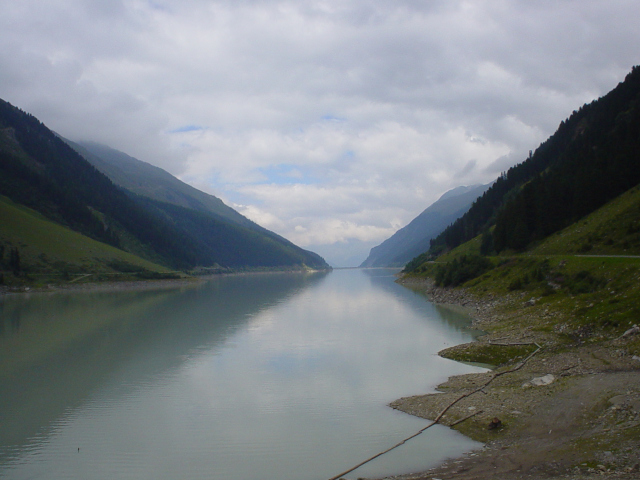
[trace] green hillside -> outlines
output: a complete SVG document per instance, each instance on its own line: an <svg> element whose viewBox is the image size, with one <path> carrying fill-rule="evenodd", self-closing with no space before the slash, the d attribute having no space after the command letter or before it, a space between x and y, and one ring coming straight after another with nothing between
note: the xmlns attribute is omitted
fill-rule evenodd
<svg viewBox="0 0 640 480"><path fill-rule="evenodd" d="M531 254L545 255L564 254L569 253L591 255L640 255L640 186L631 189L595 212L558 233L552 235L539 245L532 248Z"/></svg>
<svg viewBox="0 0 640 480"><path fill-rule="evenodd" d="M516 449L527 459L533 451L537 462L552 462L561 471L580 472L571 478L596 478L581 473L598 470L634 472L618 478L636 478L635 464L639 449L640 422L636 410L622 410L614 401L621 398L639 398L640 352L640 228L640 187L634 187L594 212L521 252L502 252L498 255L480 255L482 234L432 261L425 261L401 280L425 292L434 302L463 305L476 321L474 328L483 330L483 335L474 342L444 349L438 354L452 360L493 365L491 372L454 377L438 388L440 393L410 398L404 411L432 419L452 400L465 398L447 411L447 422L466 435L489 445L483 461L492 470L495 458ZM486 427L497 417L501 425L493 431Z"/></svg>
<svg viewBox="0 0 640 480"><path fill-rule="evenodd" d="M111 246L97 241L50 221L41 214L24 206L16 204L4 196L0 196L0 217L2 221L0 232L0 251L2 255L0 265L2 279L5 284L35 283L48 281L67 282L79 279L81 275L91 274L95 277L108 278L129 277L146 278L169 273L167 268L150 262ZM17 252L19 264L13 266L11 261L12 251Z"/></svg>
<svg viewBox="0 0 640 480"><path fill-rule="evenodd" d="M606 338L620 334L640 319L640 187L635 187L579 221L549 237L526 251L518 253L514 252L485 257L479 255L481 236L474 239L439 257L433 261L425 261L409 275L433 277L442 286L464 287L481 298L491 297L507 299L516 310L522 308L522 301L532 299L528 313L542 309L556 313L541 315L530 328L543 331L562 329L570 337L585 328L594 340ZM636 355L640 355L640 340L634 346Z"/></svg>

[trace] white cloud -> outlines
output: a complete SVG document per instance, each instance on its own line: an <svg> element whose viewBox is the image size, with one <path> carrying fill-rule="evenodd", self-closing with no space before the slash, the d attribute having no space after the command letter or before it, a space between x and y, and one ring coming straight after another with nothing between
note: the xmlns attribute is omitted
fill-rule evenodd
<svg viewBox="0 0 640 480"><path fill-rule="evenodd" d="M635 23L640 9L635 0L569 0L561 2L496 1L270 0L26 0L3 3L0 25L0 96L29 112L66 137L100 141L161 167L239 207L245 214L301 245L348 245L351 249L381 241L414 217L446 190L461 184L487 182L535 149L573 110L612 89L638 61L639 32Z"/></svg>

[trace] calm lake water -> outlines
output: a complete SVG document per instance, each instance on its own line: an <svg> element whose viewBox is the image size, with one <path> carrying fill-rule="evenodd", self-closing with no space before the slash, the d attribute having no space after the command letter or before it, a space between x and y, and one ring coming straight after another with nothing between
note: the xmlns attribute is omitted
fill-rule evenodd
<svg viewBox="0 0 640 480"><path fill-rule="evenodd" d="M482 370L437 357L437 350L471 340L467 318L426 301L424 297L395 283L391 270L339 270L328 273L250 275L218 278L199 285L147 291L40 294L0 298L0 479L120 479L313 480L330 478L404 439L429 422L393 410L386 405L398 397L429 392L450 375ZM398 449L351 473L348 478L419 471L480 445L444 427L436 426Z"/></svg>

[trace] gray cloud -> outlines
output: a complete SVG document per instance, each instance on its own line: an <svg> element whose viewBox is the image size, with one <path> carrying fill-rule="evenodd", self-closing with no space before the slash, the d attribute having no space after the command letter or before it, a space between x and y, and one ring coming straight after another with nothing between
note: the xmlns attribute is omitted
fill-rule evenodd
<svg viewBox="0 0 640 480"><path fill-rule="evenodd" d="M219 196L259 222L303 246L314 246L339 258L366 256L366 249L390 236L448 189L461 184L487 182L534 150L573 110L612 89L638 61L639 33L636 26L640 8L635 0L497 1L411 1L257 0L253 1L167 0L26 0L4 3L0 26L0 96L33 114L65 137L101 141L163 168L202 189Z"/></svg>

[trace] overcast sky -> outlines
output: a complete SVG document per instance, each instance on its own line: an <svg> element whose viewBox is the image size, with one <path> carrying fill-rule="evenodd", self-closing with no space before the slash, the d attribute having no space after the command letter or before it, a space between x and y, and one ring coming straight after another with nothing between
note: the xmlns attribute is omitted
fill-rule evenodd
<svg viewBox="0 0 640 480"><path fill-rule="evenodd" d="M390 236L454 186L489 182L512 165L525 159L573 110L611 90L640 60L640 4L639 0L440 0L0 0L0 97L30 113L68 139L98 141L160 167L200 189L217 196L248 217L305 248L316 251L336 266L359 265L370 249Z"/></svg>

